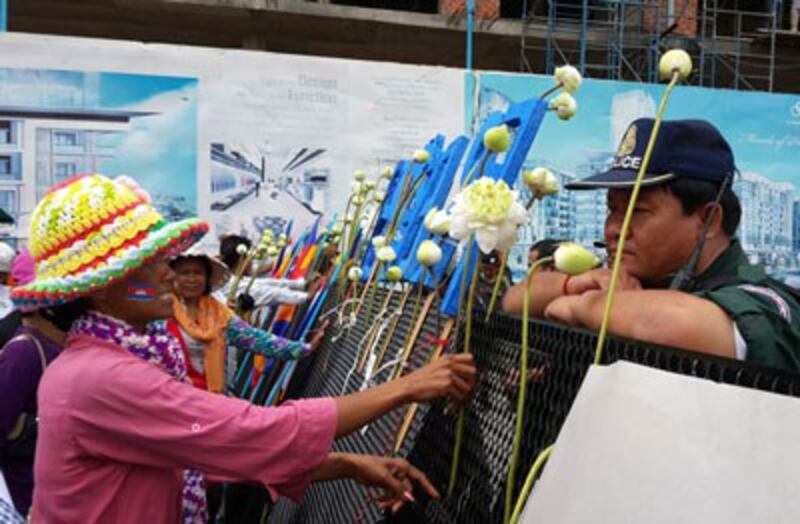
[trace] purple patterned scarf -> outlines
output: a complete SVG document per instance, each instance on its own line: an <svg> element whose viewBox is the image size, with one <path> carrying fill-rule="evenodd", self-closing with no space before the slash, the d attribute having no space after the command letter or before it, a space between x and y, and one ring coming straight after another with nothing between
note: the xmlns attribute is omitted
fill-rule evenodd
<svg viewBox="0 0 800 524"><path fill-rule="evenodd" d="M151 323L145 334L138 333L129 325L122 321L95 311L90 311L73 324L70 333L90 336L98 339L110 341L146 361L156 365L177 380L188 382L185 359L179 343L165 328L163 322ZM182 523L187 524L204 524L208 522L205 482L201 472L194 470L186 470L184 474L184 483L182 495Z"/></svg>

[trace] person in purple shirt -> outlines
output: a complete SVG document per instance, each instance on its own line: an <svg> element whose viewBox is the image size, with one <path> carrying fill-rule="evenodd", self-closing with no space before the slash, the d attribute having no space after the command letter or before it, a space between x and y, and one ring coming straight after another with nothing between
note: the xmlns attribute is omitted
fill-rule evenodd
<svg viewBox="0 0 800 524"><path fill-rule="evenodd" d="M28 513L32 501L34 452L36 443L37 389L45 368L57 357L61 350L73 320L84 311L82 300L26 313L22 317L22 325L0 351L0 389L3 393L0 397L0 469L5 477L15 507L23 516Z"/></svg>

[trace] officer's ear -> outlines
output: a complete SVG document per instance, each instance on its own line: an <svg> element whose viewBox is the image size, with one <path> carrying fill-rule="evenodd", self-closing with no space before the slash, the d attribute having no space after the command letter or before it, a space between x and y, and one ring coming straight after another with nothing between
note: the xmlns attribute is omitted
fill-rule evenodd
<svg viewBox="0 0 800 524"><path fill-rule="evenodd" d="M720 235L724 234L723 229L723 210L721 205L713 202L709 202L702 207L698 213L698 223L699 233L702 231L706 223L710 221L706 235L706 238L714 238Z"/></svg>

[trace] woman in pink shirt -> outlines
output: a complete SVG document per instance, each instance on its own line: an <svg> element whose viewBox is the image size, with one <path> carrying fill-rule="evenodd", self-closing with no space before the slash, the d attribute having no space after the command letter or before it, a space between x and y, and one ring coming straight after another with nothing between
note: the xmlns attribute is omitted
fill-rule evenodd
<svg viewBox="0 0 800 524"><path fill-rule="evenodd" d="M462 402L474 384L475 369L470 356L445 357L416 372L372 389L343 397L290 402L276 408L266 408L203 391L163 371L186 369L170 335L147 329L150 322L171 316L174 275L166 259L188 247L206 233L207 226L197 219L165 224L143 191L129 178L112 180L91 174L67 182L48 193L33 212L30 245L37 267L37 280L12 292L12 299L21 308L39 307L86 297L92 310L72 328L62 354L45 372L39 389L39 435L35 465L33 521L51 523L133 522L179 523L187 470L197 470L212 480L261 483L273 494L299 499L311 481L351 477L365 485L385 489L385 503L395 507L408 497L414 480L435 497L435 491L423 474L402 460L330 452L333 439L346 434L405 403L448 395Z"/></svg>

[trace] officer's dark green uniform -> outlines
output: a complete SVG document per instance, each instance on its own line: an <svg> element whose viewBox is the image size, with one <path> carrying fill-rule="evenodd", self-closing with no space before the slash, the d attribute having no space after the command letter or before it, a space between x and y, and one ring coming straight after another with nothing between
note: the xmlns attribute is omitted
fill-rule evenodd
<svg viewBox="0 0 800 524"><path fill-rule="evenodd" d="M792 295L769 278L761 266L751 265L737 240L733 240L730 246L696 281L693 294L712 301L725 311L735 323L747 346L746 361L800 372L800 305Z"/></svg>
<svg viewBox="0 0 800 524"><path fill-rule="evenodd" d="M800 292L794 292L781 283L769 278L762 267L750 265L738 241L732 240L730 247L701 275L696 278L690 292L714 302L730 316L746 345L745 359L750 362L800 372L800 298ZM730 189L736 169L732 150L722 134L709 122L697 120L663 121L642 183L644 187L665 184L677 179L685 179L709 182L721 188L724 183ZM566 189L592 189L631 188L636 180L654 124L654 119L642 118L633 122L623 136L610 169L566 185Z"/></svg>

